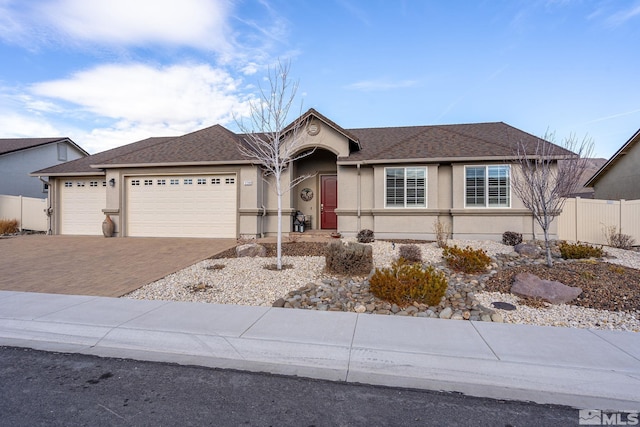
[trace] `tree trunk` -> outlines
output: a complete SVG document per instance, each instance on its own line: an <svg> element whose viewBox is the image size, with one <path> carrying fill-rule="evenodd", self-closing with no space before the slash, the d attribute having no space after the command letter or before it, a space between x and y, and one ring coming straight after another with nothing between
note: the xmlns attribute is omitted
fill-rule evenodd
<svg viewBox="0 0 640 427"><path fill-rule="evenodd" d="M546 228L542 231L544 231L545 247L547 265L548 267L552 267L553 263L551 251L551 248L549 240L548 232L548 228Z"/></svg>
<svg viewBox="0 0 640 427"><path fill-rule="evenodd" d="M276 264L277 270L282 270L282 194L279 181L280 177L276 177L277 206L278 207L277 218L277 259Z"/></svg>

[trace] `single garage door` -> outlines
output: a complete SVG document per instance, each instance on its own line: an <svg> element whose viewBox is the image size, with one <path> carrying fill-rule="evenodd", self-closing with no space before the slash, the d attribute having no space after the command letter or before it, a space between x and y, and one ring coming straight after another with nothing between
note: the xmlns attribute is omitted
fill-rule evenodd
<svg viewBox="0 0 640 427"><path fill-rule="evenodd" d="M102 223L106 217L102 211L106 205L106 182L103 177L93 177L91 178L75 178L62 181L59 194L60 205L60 234L71 235L102 235Z"/></svg>
<svg viewBox="0 0 640 427"><path fill-rule="evenodd" d="M130 177L126 179L127 201L127 235L143 237L187 237L236 238L237 191L235 174L222 175L155 176Z"/></svg>

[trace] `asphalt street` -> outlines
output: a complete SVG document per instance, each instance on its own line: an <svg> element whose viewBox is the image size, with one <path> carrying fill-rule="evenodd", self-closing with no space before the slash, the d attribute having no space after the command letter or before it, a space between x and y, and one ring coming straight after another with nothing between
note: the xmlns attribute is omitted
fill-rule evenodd
<svg viewBox="0 0 640 427"><path fill-rule="evenodd" d="M20 348L0 347L0 425L9 426L253 426L386 426L408 425L469 426L565 426L578 425L578 410L566 407L477 398L456 394L352 384L198 367L71 354L52 353Z"/></svg>

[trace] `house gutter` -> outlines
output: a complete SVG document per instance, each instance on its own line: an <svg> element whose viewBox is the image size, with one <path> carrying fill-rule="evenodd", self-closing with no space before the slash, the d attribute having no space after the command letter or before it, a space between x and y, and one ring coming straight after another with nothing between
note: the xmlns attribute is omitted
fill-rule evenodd
<svg viewBox="0 0 640 427"><path fill-rule="evenodd" d="M361 228L361 163L357 163L357 218L357 231L359 232Z"/></svg>

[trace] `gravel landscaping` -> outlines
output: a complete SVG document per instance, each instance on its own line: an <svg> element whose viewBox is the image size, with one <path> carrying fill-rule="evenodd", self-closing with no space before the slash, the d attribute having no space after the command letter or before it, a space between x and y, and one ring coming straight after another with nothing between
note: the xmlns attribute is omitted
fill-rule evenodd
<svg viewBox="0 0 640 427"><path fill-rule="evenodd" d="M449 288L445 299L439 306L429 307L418 304L407 307L399 307L379 300L369 293L368 282L364 277L333 277L324 272L324 250L326 243L303 242L283 243L283 262L287 268L279 272L264 268L275 263L275 244L267 244L267 258L235 258L235 251L231 250L175 273L128 294L126 298L166 300L266 306L274 305L295 308L423 317L432 317L571 327L622 330L640 332L640 253L605 247L607 257L599 260L566 261L558 259L552 268L544 267L542 258L532 259L515 254L513 248L494 241L450 241L449 245L468 246L484 249L494 260L488 271L478 275L468 275L452 272L442 263L442 250L433 243L417 242L422 252L423 261L445 272L449 278ZM509 292L514 275L519 272L531 272L544 279L556 280L570 286L580 286L584 292L569 304L552 305L539 300L519 298ZM396 258L401 241L377 241L372 244L375 267L387 267ZM500 302L511 304L498 308Z"/></svg>

